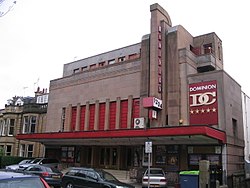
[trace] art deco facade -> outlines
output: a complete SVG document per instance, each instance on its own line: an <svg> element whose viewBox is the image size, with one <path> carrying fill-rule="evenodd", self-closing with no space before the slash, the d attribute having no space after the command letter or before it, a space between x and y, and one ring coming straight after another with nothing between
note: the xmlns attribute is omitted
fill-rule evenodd
<svg viewBox="0 0 250 188"><path fill-rule="evenodd" d="M145 143L152 142L152 165L162 167L167 171L169 182L177 183L179 171L183 170L198 169L199 160L204 159L210 161L210 166L218 170L218 178L221 184L226 184L228 179L234 173L244 171L244 146L241 97L241 86L223 70L223 57L222 42L215 32L193 37L182 25L172 26L171 20L167 12L158 3L150 6L151 16L151 33L142 37L141 42L125 47L69 63L64 65L63 77L51 81L48 107L47 122L44 133L27 135L23 134L19 135L19 139L41 142L46 145L46 156L59 157L66 164L106 168L121 169L142 168L148 165L147 154L145 150Z"/></svg>

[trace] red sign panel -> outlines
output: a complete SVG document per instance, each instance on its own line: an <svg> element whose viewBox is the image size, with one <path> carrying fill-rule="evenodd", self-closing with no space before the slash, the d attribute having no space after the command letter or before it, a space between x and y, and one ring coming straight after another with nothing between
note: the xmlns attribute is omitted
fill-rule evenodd
<svg viewBox="0 0 250 188"><path fill-rule="evenodd" d="M202 82L189 85L189 107L190 121L190 125L217 125L218 123L218 112L217 91L217 84L216 79L212 81Z"/></svg>

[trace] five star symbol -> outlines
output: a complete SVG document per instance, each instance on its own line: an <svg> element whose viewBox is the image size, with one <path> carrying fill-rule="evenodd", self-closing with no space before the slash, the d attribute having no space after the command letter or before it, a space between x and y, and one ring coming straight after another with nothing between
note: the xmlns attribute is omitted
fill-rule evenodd
<svg viewBox="0 0 250 188"><path fill-rule="evenodd" d="M204 108L200 109L196 108L198 109L192 109L190 110L190 114L200 114L201 112L201 114L205 113L216 112L217 110L214 106L213 108L209 108L205 109Z"/></svg>

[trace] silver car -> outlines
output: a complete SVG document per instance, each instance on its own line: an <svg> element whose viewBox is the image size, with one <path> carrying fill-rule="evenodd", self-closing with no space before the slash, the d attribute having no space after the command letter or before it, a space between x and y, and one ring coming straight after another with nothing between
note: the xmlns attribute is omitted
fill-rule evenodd
<svg viewBox="0 0 250 188"><path fill-rule="evenodd" d="M22 170L29 166L36 164L38 164L51 167L58 168L59 168L59 161L57 159L49 158L36 158L34 159L28 163L26 164L19 165L19 169L17 170Z"/></svg>
<svg viewBox="0 0 250 188"><path fill-rule="evenodd" d="M145 172L142 178L142 186L143 188L150 187L159 187L164 188L162 187L167 187L167 182L165 173L163 169L161 168L150 168L150 173L148 173L148 168Z"/></svg>
<svg viewBox="0 0 250 188"><path fill-rule="evenodd" d="M9 165L4 168L7 170L14 170L12 171L18 170L20 165L29 164L29 162L32 160L28 159L26 159L21 161L17 164Z"/></svg>

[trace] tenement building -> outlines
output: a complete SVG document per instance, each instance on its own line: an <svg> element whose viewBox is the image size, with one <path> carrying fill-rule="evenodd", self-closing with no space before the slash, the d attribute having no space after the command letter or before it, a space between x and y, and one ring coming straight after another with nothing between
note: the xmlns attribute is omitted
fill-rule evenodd
<svg viewBox="0 0 250 188"><path fill-rule="evenodd" d="M158 3L150 6L151 16L150 33L142 36L141 42L73 62L64 65L62 78L51 80L46 124L44 133L36 134L19 134L18 139L42 142L46 148L46 156L60 158L63 163L74 166L75 165L126 170L132 169L147 168L149 161L152 166L165 168L169 182L178 183L179 171L199 169L199 160L205 160L209 161L210 168L215 170L220 184L227 184L233 174L244 171L244 140L241 95L241 86L229 75L223 69L223 58L222 41L214 32L198 36L192 36L182 25L172 26L171 20L167 12ZM152 151L151 162L147 158Z"/></svg>
<svg viewBox="0 0 250 188"><path fill-rule="evenodd" d="M48 98L48 93L45 93L45 90L40 91L39 87L35 93L35 97L22 97L16 96L11 99L9 99L4 109L0 109L0 150L2 155L7 156L15 156L31 158L36 157L42 157L44 154L44 147L41 143L37 142L33 142L24 140L18 140L15 135L22 134L28 134L39 133L44 132L43 128L46 121L47 108Z"/></svg>

